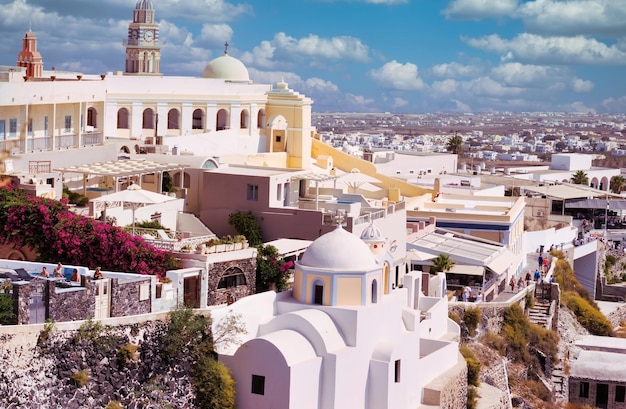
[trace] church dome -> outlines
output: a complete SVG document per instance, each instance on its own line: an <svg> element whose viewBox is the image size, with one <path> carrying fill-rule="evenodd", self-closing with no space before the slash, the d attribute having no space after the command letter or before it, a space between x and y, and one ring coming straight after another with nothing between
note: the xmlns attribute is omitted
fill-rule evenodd
<svg viewBox="0 0 626 409"><path fill-rule="evenodd" d="M371 222L370 225L364 229L360 236L361 240L365 242L369 246L372 253L376 256L378 256L384 252L385 243L387 239L383 236L381 231Z"/></svg>
<svg viewBox="0 0 626 409"><path fill-rule="evenodd" d="M213 60L206 66L203 72L202 77L207 78L220 79L234 81L241 81L250 82L248 71L244 64L239 60L227 54L225 54Z"/></svg>
<svg viewBox="0 0 626 409"><path fill-rule="evenodd" d="M344 230L339 226L334 230L321 236L317 239L308 247L299 263L303 266L308 267L335 270L367 271L379 267L377 262L368 245L353 234Z"/></svg>
<svg viewBox="0 0 626 409"><path fill-rule="evenodd" d="M153 9L152 2L149 0L138 0L135 8L137 10L151 10Z"/></svg>

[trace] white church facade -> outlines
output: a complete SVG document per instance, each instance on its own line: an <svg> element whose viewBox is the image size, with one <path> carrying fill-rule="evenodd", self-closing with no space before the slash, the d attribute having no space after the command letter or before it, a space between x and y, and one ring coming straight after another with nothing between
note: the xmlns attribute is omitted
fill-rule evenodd
<svg viewBox="0 0 626 409"><path fill-rule="evenodd" d="M171 150L175 145L178 150L193 153L219 155L224 152L257 153L282 153L284 167L307 168L310 164L311 138L314 129L311 125L311 110L312 100L290 89L286 83L270 84L257 84L250 80L248 70L242 62L228 54L228 44L225 45L224 54L207 63L206 68L196 77L175 77L160 73L161 51L159 28L151 0L138 0L125 42L126 58L124 70L96 75L43 69L43 58L37 50L37 36L29 30L25 35L16 66L0 66L0 151L15 155L57 151L116 143L131 153L139 153L140 148L147 146L158 152Z"/></svg>
<svg viewBox="0 0 626 409"><path fill-rule="evenodd" d="M214 328L229 314L239 314L246 325L246 333L235 343L225 346L217 345L220 360L229 368L236 382L238 406L246 408L296 408L300 409L365 408L369 409L434 407L457 408L466 406L466 365L458 350L459 326L448 318L447 298L425 297L421 291L422 275L414 272L405 275L404 288L393 288L385 277L384 261L389 255L381 247L382 239L372 240L377 229L372 226L362 234L363 240L339 227L315 240L296 264L293 290L281 293L268 292L244 298L229 306L213 309ZM445 289L445 275L441 274L432 279Z"/></svg>

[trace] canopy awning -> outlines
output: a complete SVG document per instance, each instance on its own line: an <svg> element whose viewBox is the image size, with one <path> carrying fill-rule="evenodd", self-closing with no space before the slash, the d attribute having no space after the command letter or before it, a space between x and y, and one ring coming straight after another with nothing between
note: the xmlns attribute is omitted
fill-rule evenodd
<svg viewBox="0 0 626 409"><path fill-rule="evenodd" d="M485 265L494 272L499 275L506 272L510 267L512 263L515 259L515 255L511 251L507 249L503 249L500 254L494 257L494 259Z"/></svg>
<svg viewBox="0 0 626 409"><path fill-rule="evenodd" d="M123 160L100 162L89 164L53 169L61 173L74 173L86 175L108 176L115 177L124 177L133 176L158 172L180 170L184 168L182 164L156 162L147 160L133 159Z"/></svg>
<svg viewBox="0 0 626 409"><path fill-rule="evenodd" d="M608 204L608 208L611 210L622 210L626 209L626 200L617 200L597 199L584 199L582 200L578 200L567 202L566 201L565 208L592 209L606 209Z"/></svg>
<svg viewBox="0 0 626 409"><path fill-rule="evenodd" d="M483 276L484 272L484 266L461 265L455 264L449 271L449 273L456 274L468 275L477 276Z"/></svg>

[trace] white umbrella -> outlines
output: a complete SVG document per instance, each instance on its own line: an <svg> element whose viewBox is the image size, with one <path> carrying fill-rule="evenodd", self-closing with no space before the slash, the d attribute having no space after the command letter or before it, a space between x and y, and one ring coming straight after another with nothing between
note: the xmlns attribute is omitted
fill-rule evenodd
<svg viewBox="0 0 626 409"><path fill-rule="evenodd" d="M380 180L365 174L361 173L359 169L353 168L350 172L339 176L338 182L346 186L351 189L352 193L356 193L357 189L368 183L380 183Z"/></svg>
<svg viewBox="0 0 626 409"><path fill-rule="evenodd" d="M132 234L135 235L135 211L139 208L148 205L163 203L172 200L176 200L176 198L153 192L142 189L138 184L131 184L127 189L107 195L101 196L97 201L103 201L110 204L118 202L125 209L132 209Z"/></svg>

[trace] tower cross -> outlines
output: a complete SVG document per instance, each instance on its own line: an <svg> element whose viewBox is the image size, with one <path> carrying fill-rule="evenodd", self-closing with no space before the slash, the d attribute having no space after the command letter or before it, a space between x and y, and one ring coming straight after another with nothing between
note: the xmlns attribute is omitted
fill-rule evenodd
<svg viewBox="0 0 626 409"><path fill-rule="evenodd" d="M227 40L224 45L225 46L224 53L226 56L228 53L228 46L230 45Z"/></svg>

